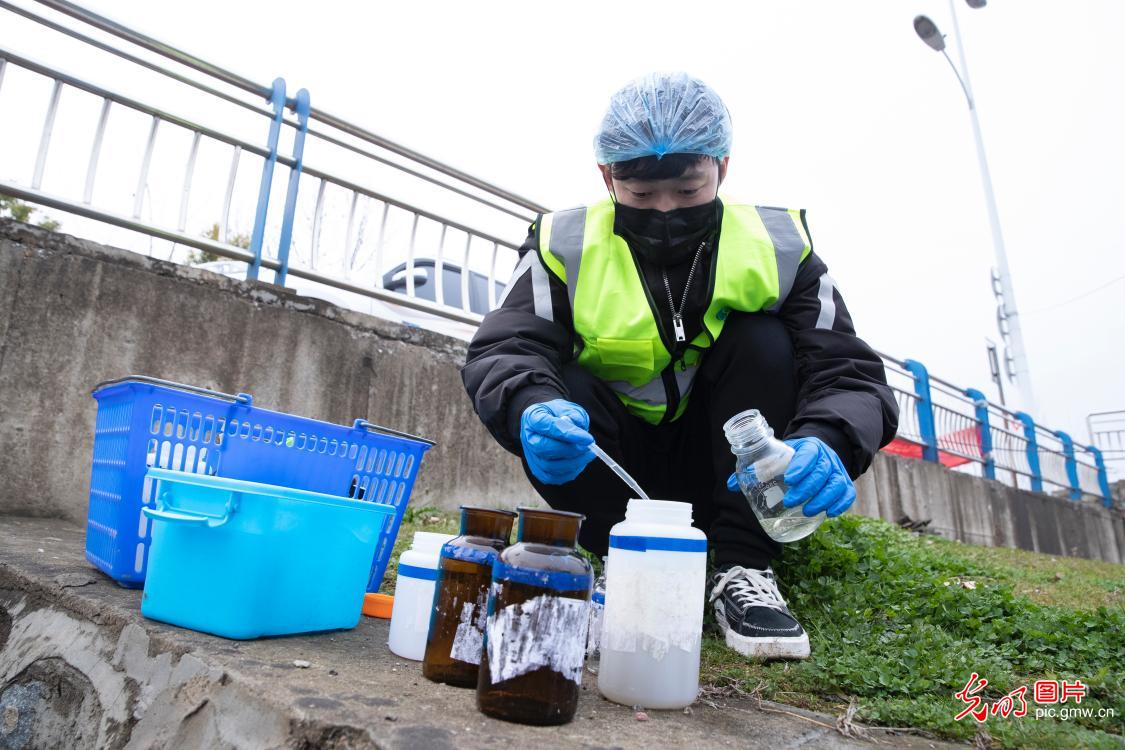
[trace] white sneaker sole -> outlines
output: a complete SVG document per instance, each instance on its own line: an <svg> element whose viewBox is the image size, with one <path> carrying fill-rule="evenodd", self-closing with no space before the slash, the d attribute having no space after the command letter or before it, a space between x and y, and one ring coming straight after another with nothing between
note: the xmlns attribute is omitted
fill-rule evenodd
<svg viewBox="0 0 1125 750"><path fill-rule="evenodd" d="M725 618L719 618L719 624L723 631L726 645L733 650L751 659L764 660L786 659L795 660L807 659L811 652L807 634L789 637L753 637L741 635L726 625Z"/></svg>

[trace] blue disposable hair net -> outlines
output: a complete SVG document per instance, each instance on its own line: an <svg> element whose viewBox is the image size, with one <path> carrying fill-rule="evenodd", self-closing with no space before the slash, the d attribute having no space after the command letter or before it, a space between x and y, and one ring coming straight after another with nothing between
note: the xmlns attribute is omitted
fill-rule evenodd
<svg viewBox="0 0 1125 750"><path fill-rule="evenodd" d="M702 81L682 73L653 73L634 80L613 95L594 142L596 159L599 164L610 164L647 156L661 157L675 153L698 154L721 158L729 155L732 141L732 127L729 113L717 94Z"/></svg>

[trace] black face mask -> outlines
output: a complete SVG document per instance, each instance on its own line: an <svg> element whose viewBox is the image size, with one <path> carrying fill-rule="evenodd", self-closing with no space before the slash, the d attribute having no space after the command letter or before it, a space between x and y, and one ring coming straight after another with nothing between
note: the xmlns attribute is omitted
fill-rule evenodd
<svg viewBox="0 0 1125 750"><path fill-rule="evenodd" d="M614 232L626 240L633 249L647 261L660 265L676 265L690 259L698 249L703 241L709 238L717 228L720 205L717 197L711 201L700 205L663 212L653 209L643 209L627 206L615 202Z"/></svg>

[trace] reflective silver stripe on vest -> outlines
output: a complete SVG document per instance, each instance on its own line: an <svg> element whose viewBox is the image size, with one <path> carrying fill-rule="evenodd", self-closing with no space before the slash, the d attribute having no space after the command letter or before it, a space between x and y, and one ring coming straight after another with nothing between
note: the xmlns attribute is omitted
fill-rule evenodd
<svg viewBox="0 0 1125 750"><path fill-rule="evenodd" d="M658 375L643 386L632 386L628 381L607 381L607 385L616 392L632 399L654 406L663 407L667 405L667 399L662 377ZM681 401L689 395L699 367L695 366L682 370L676 369L674 372Z"/></svg>
<svg viewBox="0 0 1125 750"><path fill-rule="evenodd" d="M533 258L533 252L527 252L518 262L508 283L497 302L497 308L502 307L508 296L519 280L528 270L531 266L531 262Z"/></svg>
<svg viewBox="0 0 1125 750"><path fill-rule="evenodd" d="M549 251L565 265L567 287L571 305L573 310L584 241L584 230L586 218L586 207L581 207L553 213L549 243Z"/></svg>
<svg viewBox="0 0 1125 750"><path fill-rule="evenodd" d="M533 292L534 311L537 316L550 321L554 321L550 285L547 271L537 253L527 252L528 257L534 257L531 266L531 277Z"/></svg>
<svg viewBox="0 0 1125 750"><path fill-rule="evenodd" d="M805 249L805 242L788 211L784 209L761 207L756 208L774 246L778 273L779 291L777 302L768 309L773 312L779 309L791 291L800 262Z"/></svg>
<svg viewBox="0 0 1125 750"><path fill-rule="evenodd" d="M531 279L534 311L537 316L550 321L554 321L549 278L537 252L528 251L520 260L513 272L512 278L503 291L497 303L497 308L502 308L510 293L525 274L530 273Z"/></svg>
<svg viewBox="0 0 1125 750"><path fill-rule="evenodd" d="M836 316L836 308L833 295L835 287L833 279L826 273L819 278L818 300L821 308L814 328L831 330L834 324Z"/></svg>

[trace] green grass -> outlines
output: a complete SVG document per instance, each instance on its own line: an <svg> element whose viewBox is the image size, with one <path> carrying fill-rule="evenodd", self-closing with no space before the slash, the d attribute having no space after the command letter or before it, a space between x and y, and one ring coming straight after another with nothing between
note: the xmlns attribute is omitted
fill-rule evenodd
<svg viewBox="0 0 1125 750"><path fill-rule="evenodd" d="M1113 563L1041 554L1019 549L978 547L931 537L925 541L936 545L935 552L953 555L975 564L987 573L981 577L988 582L1009 584L1015 594L1025 596L1036 602L1082 609L1093 609L1099 606L1122 606L1125 602L1125 567Z"/></svg>
<svg viewBox="0 0 1125 750"><path fill-rule="evenodd" d="M708 695L755 694L766 699L832 713L842 713L853 700L858 706L857 721L876 725L917 728L946 739L971 739L980 727L1004 748L1125 747L1125 695L1122 675L1125 670L1125 566L1004 549L982 548L906 532L885 522L848 515L824 524L813 536L789 546L775 568L788 603L811 636L812 657L804 662L755 664L726 649L714 624L706 625L702 677ZM1030 686L1039 679L1080 679L1091 688L1080 708L1114 709L1116 718L1035 719ZM984 725L952 719L965 705L953 697L974 671L990 680L984 695L989 702L1020 686L1029 686L1027 718L990 717ZM415 530L456 532L455 516L425 508L407 512L395 551L395 561ZM393 587L393 560L388 570L388 585Z"/></svg>
<svg viewBox="0 0 1125 750"><path fill-rule="evenodd" d="M704 642L704 680L732 691L759 692L765 699L840 713L852 699L859 705L857 719L871 724L920 728L949 739L971 739L978 727L972 719L953 721L964 705L953 697L975 671L990 681L984 696L990 701L1037 679L1080 679L1091 687L1080 707L1115 709L1117 717L1060 720L990 717L983 727L1001 747L1027 748L1122 747L1125 697L1122 692L1122 669L1125 664L1125 613L1119 593L1125 589L1125 568L1119 565L976 547L909 533L881 521L846 515L828 523L806 540L788 547L775 569L790 607L809 632L813 652L810 660L794 663L748 664L732 656L713 632Z"/></svg>

